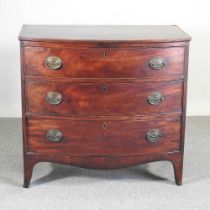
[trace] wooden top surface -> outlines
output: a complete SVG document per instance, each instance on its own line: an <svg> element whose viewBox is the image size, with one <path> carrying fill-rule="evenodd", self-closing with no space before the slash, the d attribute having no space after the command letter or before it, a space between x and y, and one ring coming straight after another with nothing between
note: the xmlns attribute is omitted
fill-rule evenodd
<svg viewBox="0 0 210 210"><path fill-rule="evenodd" d="M29 41L68 42L113 42L118 43L122 42L145 43L165 42L188 41L191 39L190 36L183 31L179 27L172 25L24 25L21 31L19 36L19 40L24 41Z"/></svg>

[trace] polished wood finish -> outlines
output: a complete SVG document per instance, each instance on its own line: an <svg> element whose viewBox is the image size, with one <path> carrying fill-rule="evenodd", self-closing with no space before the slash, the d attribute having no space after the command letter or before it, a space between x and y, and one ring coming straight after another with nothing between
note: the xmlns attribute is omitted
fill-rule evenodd
<svg viewBox="0 0 210 210"><path fill-rule="evenodd" d="M30 41L56 42L64 42L73 43L77 42L81 43L92 42L106 43L111 42L119 43L123 42L134 43L152 43L156 42L158 43L162 42L189 41L190 37L177 26L173 25L146 25L142 26L138 25L101 25L73 25L69 26L65 25L61 26L61 25L54 26L46 25L24 25L18 38L21 40Z"/></svg>
<svg viewBox="0 0 210 210"><path fill-rule="evenodd" d="M26 82L26 88L27 112L32 113L75 116L86 115L94 115L98 116L102 114L105 115L135 115L154 114L170 112L182 112L182 81L158 82L120 83L103 83L99 84L87 83L81 83L51 82L30 81L32 80ZM49 91L60 93L64 99L60 104L56 105L49 104L45 99L45 97ZM148 96L158 91L163 94L164 100L158 105L152 105L148 103Z"/></svg>
<svg viewBox="0 0 210 210"><path fill-rule="evenodd" d="M42 117L33 117L28 120L28 148L29 152L52 154L64 154L72 156L92 156L109 155L118 156L147 155L159 154L169 152L178 151L180 146L180 127L181 129L180 117L174 118L165 118L163 115L162 117L146 120L106 120L102 119L98 120L73 120L56 118L46 119ZM63 132L63 139L59 142L51 143L46 137L47 130L51 128L56 128ZM158 142L150 143L146 138L146 133L152 128L157 128L162 131L163 135Z"/></svg>
<svg viewBox="0 0 210 210"><path fill-rule="evenodd" d="M167 160L173 164L176 183L182 185L182 172L183 164L186 103L187 75L188 54L190 37L176 26L24 26L19 37L21 44L21 68L23 132L24 167L24 187L28 187L30 182L34 165L39 162L52 162L69 164L87 168L102 169L110 169L121 168L154 161ZM54 71L47 68L45 62L48 56L58 56L62 61L62 67ZM151 59L158 56L166 60L166 65L159 70L152 69L149 63ZM45 95L50 92L55 92L61 94L62 102L58 104L49 104ZM58 129L62 134L61 140L53 143L46 135L49 129ZM159 105L151 105L148 101L148 96L157 92L162 94L164 98ZM161 135L156 142L149 142L147 138L147 132L152 129L157 129L161 130Z"/></svg>
<svg viewBox="0 0 210 210"><path fill-rule="evenodd" d="M184 68L184 47L165 48L129 49L107 48L71 48L64 49L56 48L30 47L24 47L25 70L25 74L32 75L39 75L57 77L84 78L141 78L147 76L157 77L162 76L179 75L183 74ZM46 66L44 60L51 55L55 55L60 57L63 63L62 67L58 71L49 70ZM162 69L158 71L151 68L149 65L150 60L157 55L166 59L166 66Z"/></svg>

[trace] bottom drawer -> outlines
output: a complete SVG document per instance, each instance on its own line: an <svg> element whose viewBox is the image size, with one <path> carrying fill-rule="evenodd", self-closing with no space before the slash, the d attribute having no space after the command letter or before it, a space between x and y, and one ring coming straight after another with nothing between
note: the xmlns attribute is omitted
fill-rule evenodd
<svg viewBox="0 0 210 210"><path fill-rule="evenodd" d="M146 155L157 154L179 150L180 144L180 136L181 124L180 117L170 118L159 116L157 118L141 119L105 119L92 119L67 118L49 117L51 118L43 117L30 117L28 120L28 151L32 152L56 154L64 154L73 156L110 155L120 156L127 155Z"/></svg>

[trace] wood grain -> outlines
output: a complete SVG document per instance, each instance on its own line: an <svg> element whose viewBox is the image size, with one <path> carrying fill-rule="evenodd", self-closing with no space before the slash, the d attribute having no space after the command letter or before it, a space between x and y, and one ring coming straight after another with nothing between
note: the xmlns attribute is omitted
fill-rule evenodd
<svg viewBox="0 0 210 210"><path fill-rule="evenodd" d="M118 156L125 155L149 155L175 151L179 150L180 142L180 136L181 122L179 117L173 119L162 116L157 119L144 121L114 120L89 120L75 121L73 120L54 118L49 119L38 117L28 119L28 146L30 152L38 152L49 154L64 154L74 156L89 156L94 155L98 156L102 155L114 155ZM151 143L146 140L146 134L151 129L160 129L164 135L157 143ZM63 134L63 139L59 142L50 142L46 137L47 131L52 128L60 130ZM106 128L103 127L105 123Z"/></svg>
<svg viewBox="0 0 210 210"><path fill-rule="evenodd" d="M22 121L23 129L24 175L24 187L28 187L30 182L34 165L39 162L52 162L69 164L86 168L105 169L121 168L148 162L164 160L170 161L173 165L176 183L181 186L182 179L186 109L187 76L189 45L190 37L176 26L24 26L19 36L21 52ZM63 62L62 68L57 71L48 70L45 65L45 59L49 56L59 56ZM60 105L49 105L44 99L48 91L55 91L62 94L63 100ZM53 143L46 139L46 131L51 128L60 129L63 133L63 138L61 142ZM162 138L157 143L151 143L146 140L147 131L154 128L159 129L163 132ZM152 70L148 62L155 56L162 56L168 63L160 70ZM162 92L164 96L163 102L157 106L148 105L147 97L154 92Z"/></svg>
<svg viewBox="0 0 210 210"><path fill-rule="evenodd" d="M36 47L24 47L25 70L25 74L32 75L37 75L57 77L84 78L139 78L147 76L151 76L155 77L171 75L182 75L184 67L184 47L162 48L136 49L126 49L104 48L90 48L74 49L70 48L64 49ZM45 61L48 56L57 56L61 58L63 62L62 68L58 70L50 70L45 65ZM150 60L155 56L159 56L165 59L168 64L160 70L154 70L149 65ZM106 57L104 57L104 53L106 53Z"/></svg>
<svg viewBox="0 0 210 210"><path fill-rule="evenodd" d="M99 84L85 83L70 83L50 82L26 81L27 112L32 113L75 116L114 115L138 115L173 112L181 112L182 108L182 81L159 82L129 83L103 83ZM61 94L63 98L62 104L54 105L50 104L44 99L49 92L56 92ZM148 96L156 92L159 92L163 95L164 99L160 105L152 105L148 103Z"/></svg>
<svg viewBox="0 0 210 210"><path fill-rule="evenodd" d="M124 42L131 43L142 43L149 42L151 43L156 42L160 43L161 42L187 41L191 40L190 36L183 31L178 27L174 25L111 25L31 25L25 25L22 29L19 36L19 40L41 41L48 42L69 42L73 43L78 42L82 43L89 42L98 42L102 43L104 42L108 43L111 42L120 43Z"/></svg>

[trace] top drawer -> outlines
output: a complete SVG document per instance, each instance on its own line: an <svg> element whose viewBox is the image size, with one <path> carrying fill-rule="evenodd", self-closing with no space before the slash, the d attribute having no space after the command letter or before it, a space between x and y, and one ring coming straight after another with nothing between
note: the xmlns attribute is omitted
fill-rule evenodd
<svg viewBox="0 0 210 210"><path fill-rule="evenodd" d="M57 77L84 78L138 78L146 76L153 77L162 76L179 75L183 74L184 62L184 47L158 48L137 49L97 48L66 48L62 49L58 48L26 47L24 49L24 65L25 73L29 75L39 75Z"/></svg>

